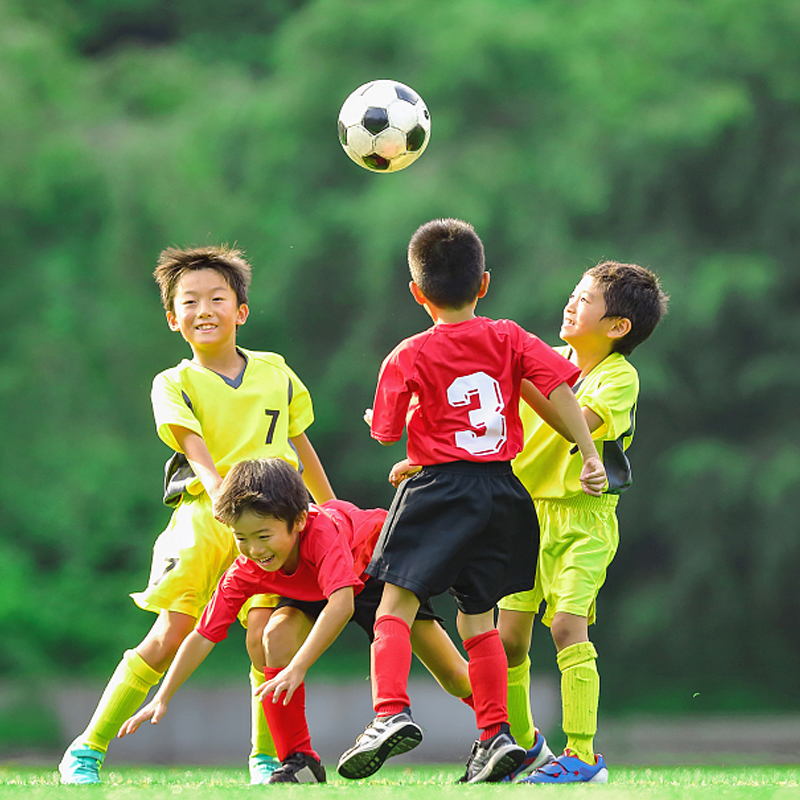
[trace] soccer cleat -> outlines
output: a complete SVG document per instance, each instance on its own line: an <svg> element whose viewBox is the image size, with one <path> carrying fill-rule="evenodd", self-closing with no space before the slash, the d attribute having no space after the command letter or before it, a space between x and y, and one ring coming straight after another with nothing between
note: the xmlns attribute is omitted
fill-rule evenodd
<svg viewBox="0 0 800 800"><path fill-rule="evenodd" d="M341 756L337 768L341 776L350 779L358 779L367 777L375 773L388 758L410 751L420 743L423 737L422 730L413 720L410 715L410 710L407 706L402 712L386 717L376 717L357 739L355 744Z"/></svg>
<svg viewBox="0 0 800 800"><path fill-rule="evenodd" d="M525 758L519 766L512 772L501 780L505 782L513 782L523 776L531 773L553 761L554 757L542 733L537 729L535 730L536 736L534 742L533 747L527 750Z"/></svg>
<svg viewBox="0 0 800 800"><path fill-rule="evenodd" d="M326 783L325 769L319 761L309 754L297 752L288 756L283 760L278 768L273 771L267 783L271 784L280 783Z"/></svg>
<svg viewBox="0 0 800 800"><path fill-rule="evenodd" d="M69 746L58 766L61 784L101 784L99 772L106 753L94 749L83 743L75 741Z"/></svg>
<svg viewBox="0 0 800 800"><path fill-rule="evenodd" d="M532 774L521 779L518 783L555 784L561 784L583 782L606 783L608 779L608 770L602 755L595 755L595 765L590 765L573 755L568 748L563 754Z"/></svg>
<svg viewBox="0 0 800 800"><path fill-rule="evenodd" d="M275 757L265 754L256 754L250 756L249 761L250 785L256 785L267 784L273 772L281 766L281 762Z"/></svg>
<svg viewBox="0 0 800 800"><path fill-rule="evenodd" d="M527 751L515 742L510 733L509 726L504 723L501 727L501 731L486 741L476 741L473 745L464 776L458 781L461 783L499 782L518 768L525 758Z"/></svg>

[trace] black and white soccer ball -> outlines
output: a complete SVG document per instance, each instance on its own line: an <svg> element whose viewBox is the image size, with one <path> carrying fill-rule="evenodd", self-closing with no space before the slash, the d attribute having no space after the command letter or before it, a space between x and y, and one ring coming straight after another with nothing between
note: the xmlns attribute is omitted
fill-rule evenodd
<svg viewBox="0 0 800 800"><path fill-rule="evenodd" d="M420 96L410 87L393 80L376 80L360 86L345 101L339 113L338 126L339 139L345 152L354 162L371 171L387 173L401 170L413 163L424 151L429 141L431 124L429 111Z"/></svg>

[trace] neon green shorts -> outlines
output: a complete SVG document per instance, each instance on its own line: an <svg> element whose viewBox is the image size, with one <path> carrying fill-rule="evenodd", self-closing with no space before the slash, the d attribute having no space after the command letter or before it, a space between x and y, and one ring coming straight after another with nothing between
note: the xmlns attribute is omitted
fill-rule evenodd
<svg viewBox="0 0 800 800"><path fill-rule="evenodd" d="M214 518L208 496L204 493L183 500L174 511L166 529L158 538L154 546L150 577L147 588L143 592L132 593L131 597L141 608L158 613L163 610L179 612L198 618L209 600L222 574L239 554L231 530ZM244 625L250 607L275 607L279 598L275 595L258 595L248 601L239 616Z"/></svg>
<svg viewBox="0 0 800 800"><path fill-rule="evenodd" d="M594 623L596 614L595 603L598 592L605 580L607 569L617 551L619 538L616 511L617 496L607 495L597 498L584 495L563 500L535 500L540 527L540 545L534 588L530 591L513 594L502 599L499 604L500 609L538 613L542 600L547 604L541 620L549 627L556 611L587 617L590 625Z"/></svg>

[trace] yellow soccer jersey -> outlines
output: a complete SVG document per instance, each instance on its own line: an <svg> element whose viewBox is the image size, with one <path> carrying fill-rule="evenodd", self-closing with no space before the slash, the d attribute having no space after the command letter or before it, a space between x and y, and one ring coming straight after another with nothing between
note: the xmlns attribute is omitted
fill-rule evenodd
<svg viewBox="0 0 800 800"><path fill-rule="evenodd" d="M238 380L232 381L190 360L183 360L180 364L157 375L153 382L151 396L158 436L173 450L181 452L169 426L176 425L184 427L202 436L218 471L223 477L235 463L242 460L269 457L281 458L297 468L300 461L288 438L300 435L313 422L313 408L308 390L279 354L250 351L238 348L248 362ZM196 495L203 491L202 483L187 469L179 489Z"/></svg>
<svg viewBox="0 0 800 800"><path fill-rule="evenodd" d="M607 472L609 483L607 494L617 495L626 490L632 483L630 467L625 451L631 442L635 426L635 410L639 387L637 372L624 356L613 352L573 387L580 406L589 408L603 420L603 424L592 434ZM576 446L566 440L546 424L529 405L520 402L525 439L523 450L512 462L514 471L534 499L549 499L566 498L583 494L579 479L583 462ZM571 347L557 347L556 351L569 358Z"/></svg>

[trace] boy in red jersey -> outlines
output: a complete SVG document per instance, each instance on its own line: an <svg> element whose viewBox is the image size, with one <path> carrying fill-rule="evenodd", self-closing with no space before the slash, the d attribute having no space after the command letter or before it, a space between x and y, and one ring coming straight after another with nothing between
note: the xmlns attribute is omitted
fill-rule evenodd
<svg viewBox="0 0 800 800"><path fill-rule="evenodd" d="M240 556L224 574L195 631L186 638L155 698L122 726L120 737L134 732L146 718L156 724L164 715L172 695L222 639L249 597L265 593L282 596L267 625L264 637L265 663L261 665L267 680L258 690L282 765L270 775L269 783L325 783L325 771L311 744L305 713L305 673L335 639L351 617L371 636L382 584L364 573L387 513L382 509L363 510L346 501L330 500L319 506L308 503L308 493L298 473L279 458L240 462L227 474L215 507L220 520L232 528ZM470 702L471 691L465 663L428 605L420 608L413 626L415 652L446 690Z"/></svg>
<svg viewBox="0 0 800 800"><path fill-rule="evenodd" d="M500 781L520 764L526 753L509 734L506 704L507 661L494 621L494 605L514 587L531 587L537 552L538 526L532 501L509 465L524 443L518 409L522 379L527 378L555 405L585 459L581 479L586 493L600 494L606 481L604 470L571 388L580 370L513 322L476 317L474 308L489 286L482 243L469 223L446 218L426 223L414 233L408 248L412 295L433 319L433 327L402 342L382 363L371 420L371 435L385 445L398 441L407 425L409 460L423 469L400 485L366 573L386 583L376 617L372 655L373 703L377 717L339 761L338 772L346 778L363 778L376 772L387 758L413 748L422 740L421 728L411 719L407 686L411 654L410 629L419 604L450 589L458 604L458 629L469 657L469 675L480 736L473 748L462 782Z"/></svg>

